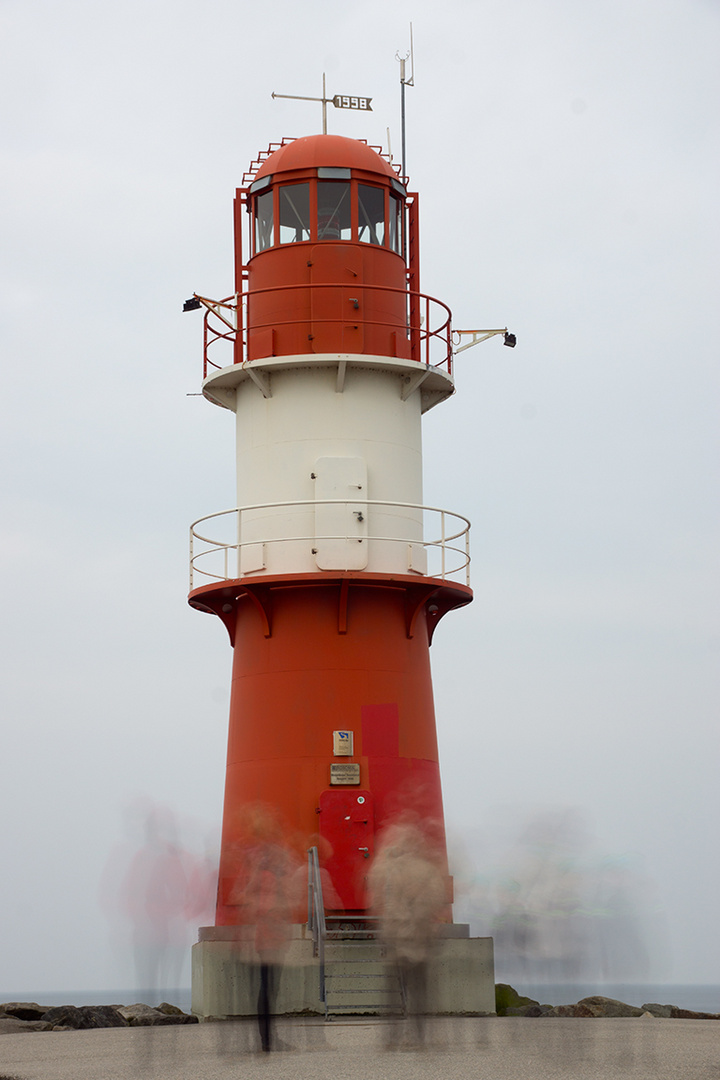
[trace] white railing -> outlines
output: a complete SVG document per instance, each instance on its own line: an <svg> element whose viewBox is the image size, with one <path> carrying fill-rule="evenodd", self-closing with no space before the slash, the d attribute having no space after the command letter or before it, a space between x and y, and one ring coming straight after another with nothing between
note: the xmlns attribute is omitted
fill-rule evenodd
<svg viewBox="0 0 720 1080"><path fill-rule="evenodd" d="M190 526L190 590L211 582L239 578L240 557L243 547L264 545L268 550L277 545L308 545L307 558L311 557L318 542L341 541L357 545L358 534L319 535L302 531L288 535L288 517L279 518L283 529L283 535L258 534L258 527L272 529L271 519L249 521L251 538L243 540L243 519L260 511L293 511L305 509L314 512L316 507L327 505L346 507L351 511L359 505L359 499L326 499L267 503L231 509L202 517ZM469 520L462 515L439 508L410 503L362 500L362 507L366 508L370 526L373 519L373 511L386 512L400 511L404 517L407 511L421 511L423 520L422 533L420 522L407 517L408 535L375 535L369 531L361 537L362 543L368 545L372 570L373 545L404 545L407 549L421 547L427 555L427 568L423 575L470 584ZM223 535L208 536L205 523L222 524ZM300 514L296 519L301 525L304 518ZM304 520L307 527L308 518L306 514ZM431 539L420 538L429 535Z"/></svg>

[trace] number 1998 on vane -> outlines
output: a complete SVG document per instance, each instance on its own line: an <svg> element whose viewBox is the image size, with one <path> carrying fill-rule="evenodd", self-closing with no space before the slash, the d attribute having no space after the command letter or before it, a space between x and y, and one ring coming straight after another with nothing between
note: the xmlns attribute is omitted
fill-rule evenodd
<svg viewBox="0 0 720 1080"><path fill-rule="evenodd" d="M334 107L338 108L355 109L359 110L372 111L371 104L372 98L352 96L335 95L332 100Z"/></svg>

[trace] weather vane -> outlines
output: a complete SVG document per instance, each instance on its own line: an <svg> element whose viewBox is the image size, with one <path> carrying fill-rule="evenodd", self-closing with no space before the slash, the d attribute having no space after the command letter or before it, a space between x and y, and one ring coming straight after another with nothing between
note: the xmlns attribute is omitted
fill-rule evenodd
<svg viewBox="0 0 720 1080"><path fill-rule="evenodd" d="M331 104L336 108L341 108L365 111L372 111L371 103L372 98L365 96L335 95L329 99L326 95L326 76L323 72L323 82L322 97L315 97L272 93L272 99L281 98L297 100L315 101L322 103L322 133L327 135L327 105Z"/></svg>

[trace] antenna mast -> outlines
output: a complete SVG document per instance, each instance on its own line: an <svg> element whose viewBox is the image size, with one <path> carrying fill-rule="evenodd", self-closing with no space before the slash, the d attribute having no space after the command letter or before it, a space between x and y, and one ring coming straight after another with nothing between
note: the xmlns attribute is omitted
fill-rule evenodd
<svg viewBox="0 0 720 1080"><path fill-rule="evenodd" d="M402 174L403 178L407 178L406 159L406 130L405 107L405 86L414 86L414 61L413 40L412 23L410 23L410 51L403 56L398 52L396 52L396 59L400 64L401 104L401 158ZM409 78L406 78L406 63L409 58L410 60L411 73Z"/></svg>

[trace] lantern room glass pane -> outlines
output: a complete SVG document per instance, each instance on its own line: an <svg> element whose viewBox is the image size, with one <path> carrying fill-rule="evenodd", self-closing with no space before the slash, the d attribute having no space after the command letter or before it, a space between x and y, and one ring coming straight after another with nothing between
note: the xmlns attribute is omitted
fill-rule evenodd
<svg viewBox="0 0 720 1080"><path fill-rule="evenodd" d="M385 237L385 221L384 210L385 194L384 189L362 184L358 184L358 237L360 241L383 246Z"/></svg>
<svg viewBox="0 0 720 1080"><path fill-rule="evenodd" d="M256 197L255 202L255 251L259 252L273 245L273 194L272 189Z"/></svg>
<svg viewBox="0 0 720 1080"><path fill-rule="evenodd" d="M310 241L310 216L309 183L281 186L279 192L279 239L281 244L305 241Z"/></svg>
<svg viewBox="0 0 720 1080"><path fill-rule="evenodd" d="M318 240L352 240L351 214L350 184L339 182L318 182L317 188L318 194Z"/></svg>
<svg viewBox="0 0 720 1080"><path fill-rule="evenodd" d="M389 242L390 248L398 254L402 254L402 219L403 205L402 200L390 192Z"/></svg>

